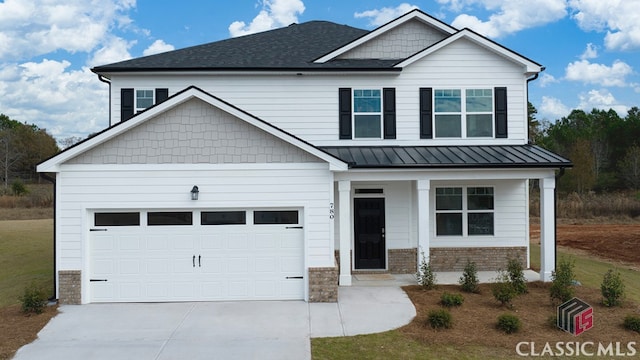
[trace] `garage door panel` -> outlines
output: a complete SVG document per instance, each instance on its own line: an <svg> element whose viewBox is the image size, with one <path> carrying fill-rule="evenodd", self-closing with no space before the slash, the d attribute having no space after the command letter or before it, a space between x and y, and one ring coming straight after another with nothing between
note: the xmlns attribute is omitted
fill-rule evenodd
<svg viewBox="0 0 640 360"><path fill-rule="evenodd" d="M304 295L304 279L285 279L304 275L304 233L302 229L288 229L282 225L235 225L107 227L106 231L90 232L90 277L96 279L108 279L108 282L90 282L91 302L144 302L218 300L255 300L302 299Z"/></svg>

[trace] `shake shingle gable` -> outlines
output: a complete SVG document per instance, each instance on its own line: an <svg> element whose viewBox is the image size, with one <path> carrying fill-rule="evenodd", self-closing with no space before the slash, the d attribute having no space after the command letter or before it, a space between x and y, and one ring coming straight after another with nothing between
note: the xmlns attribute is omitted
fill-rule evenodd
<svg viewBox="0 0 640 360"><path fill-rule="evenodd" d="M210 43L92 68L95 73L154 71L158 70L197 71L278 70L321 70L342 68L368 70L391 69L398 60L365 59L361 60L337 60L322 64L314 63L315 59L365 35L370 31L324 21L312 21L300 24L293 24L287 27Z"/></svg>

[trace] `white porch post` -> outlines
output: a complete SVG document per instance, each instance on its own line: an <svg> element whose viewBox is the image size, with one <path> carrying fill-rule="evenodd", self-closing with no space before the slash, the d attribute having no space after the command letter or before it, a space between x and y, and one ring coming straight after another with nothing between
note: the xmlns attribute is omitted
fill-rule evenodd
<svg viewBox="0 0 640 360"><path fill-rule="evenodd" d="M430 180L427 179L417 180L418 211L418 246L417 250L418 262L417 261L418 267L417 272L419 270L422 259L421 254L424 254L424 258L429 261L430 252L429 236L430 231L429 226L429 202Z"/></svg>
<svg viewBox="0 0 640 360"><path fill-rule="evenodd" d="M340 237L339 246L340 265L339 286L349 286L352 284L351 273L351 205L350 197L351 189L351 182L347 180L343 180L338 182L339 200L339 233Z"/></svg>
<svg viewBox="0 0 640 360"><path fill-rule="evenodd" d="M546 282L551 281L552 272L555 270L555 245L556 241L555 236L555 177L552 176L540 179L540 224L541 228L540 235L541 252L540 257L540 280Z"/></svg>

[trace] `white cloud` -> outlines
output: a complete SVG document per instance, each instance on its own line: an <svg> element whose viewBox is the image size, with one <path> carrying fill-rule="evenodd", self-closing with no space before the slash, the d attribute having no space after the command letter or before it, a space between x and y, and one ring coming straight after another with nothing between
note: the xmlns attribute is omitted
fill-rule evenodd
<svg viewBox="0 0 640 360"><path fill-rule="evenodd" d="M394 8L388 7L384 7L380 9L368 10L363 12L355 13L354 16L356 18L371 18L370 25L375 26L380 26L385 24L396 18L409 12L415 9L420 8L416 5L412 5L407 3L403 3Z"/></svg>
<svg viewBox="0 0 640 360"><path fill-rule="evenodd" d="M544 73L541 77L539 82L539 86L541 87L545 87L550 84L559 82L555 77L549 74Z"/></svg>
<svg viewBox="0 0 640 360"><path fill-rule="evenodd" d="M108 89L107 85L98 81L96 76L86 67L79 70L69 70L70 64L67 60L59 61L45 59L39 62L33 62L5 64L4 68L0 74L0 109L8 116L21 122L35 123L42 128L46 128L51 135L58 137L78 136L85 137L89 133L98 131L108 126ZM97 112L96 109L105 109Z"/></svg>
<svg viewBox="0 0 640 360"><path fill-rule="evenodd" d="M112 26L127 26L131 21L124 13L135 6L135 0L69 0L62 3L45 0L34 0L30 1L14 0L7 0L0 4L0 61L18 61L22 58L27 58L45 54L59 50L64 50L71 53L80 52L89 52L101 43Z"/></svg>
<svg viewBox="0 0 640 360"><path fill-rule="evenodd" d="M137 41L127 41L118 37L110 37L111 41L105 41L106 45L96 50L87 62L87 65L91 67L96 66L103 65L126 60L133 58L129 52L129 50Z"/></svg>
<svg viewBox="0 0 640 360"><path fill-rule="evenodd" d="M556 98L552 97L542 96L542 103L538 110L541 116L546 119L551 119L555 120L568 115L570 113L571 109L562 103L562 101Z"/></svg>
<svg viewBox="0 0 640 360"><path fill-rule="evenodd" d="M152 43L148 48L143 51L143 55L146 56L164 52L174 50L175 48L173 45L165 43L163 40L159 39Z"/></svg>
<svg viewBox="0 0 640 360"><path fill-rule="evenodd" d="M633 69L627 64L621 61L617 60L610 66L602 64L591 63L587 60L581 60L570 63L566 68L566 79L572 81L580 81L584 83L595 84L606 87L615 86L621 87L630 85L626 83L626 76L633 74Z"/></svg>
<svg viewBox="0 0 640 360"><path fill-rule="evenodd" d="M502 0L438 0L439 4L448 5L452 11L459 12L463 11L467 7L476 6L480 6L489 11L495 11L486 22L475 16L466 14L461 14L452 22L452 26L459 28L469 28L486 36L496 38L517 32L522 30L539 26L559 20L567 15L566 6L566 0L538 0L524 1Z"/></svg>
<svg viewBox="0 0 640 360"><path fill-rule="evenodd" d="M580 57L582 60L593 59L598 57L597 47L591 43L588 43L586 47L585 51Z"/></svg>
<svg viewBox="0 0 640 360"><path fill-rule="evenodd" d="M234 37L246 35L273 29L280 27L287 26L298 21L298 15L304 13L305 7L301 0L262 0L262 9L256 17L248 25L243 21L234 21L228 28L230 35Z"/></svg>
<svg viewBox="0 0 640 360"><path fill-rule="evenodd" d="M574 11L572 16L583 30L592 31L606 32L605 39L605 47L610 50L630 50L640 48L640 1L634 0L618 0L614 1L592 0L569 0L569 5Z"/></svg>
<svg viewBox="0 0 640 360"><path fill-rule="evenodd" d="M618 103L614 96L609 91L605 90L591 90L586 94L581 94L579 98L580 98L580 103L579 107L584 110L588 112L595 108L597 109L606 110L612 109L616 111L619 115L624 116L628 112L628 107L622 104Z"/></svg>

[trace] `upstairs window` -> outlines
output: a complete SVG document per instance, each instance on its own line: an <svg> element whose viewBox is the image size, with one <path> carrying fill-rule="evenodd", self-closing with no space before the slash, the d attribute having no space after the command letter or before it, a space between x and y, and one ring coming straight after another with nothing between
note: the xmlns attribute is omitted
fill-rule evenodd
<svg viewBox="0 0 640 360"><path fill-rule="evenodd" d="M353 118L354 138L375 138L380 139L382 134L382 102L380 89L355 89L353 92Z"/></svg>
<svg viewBox="0 0 640 360"><path fill-rule="evenodd" d="M494 189L491 187L447 187L436 189L436 236L467 236L490 235L494 235Z"/></svg>
<svg viewBox="0 0 640 360"><path fill-rule="evenodd" d="M136 109L136 113L140 112L154 105L154 90L150 89L141 89L136 91L136 100L135 104Z"/></svg>
<svg viewBox="0 0 640 360"><path fill-rule="evenodd" d="M168 99L168 88L144 89L122 88L120 94L120 121L125 121L131 118L136 114L154 105L162 102Z"/></svg>
<svg viewBox="0 0 640 360"><path fill-rule="evenodd" d="M493 89L434 89L434 118L435 134L436 138L466 138L493 137Z"/></svg>

